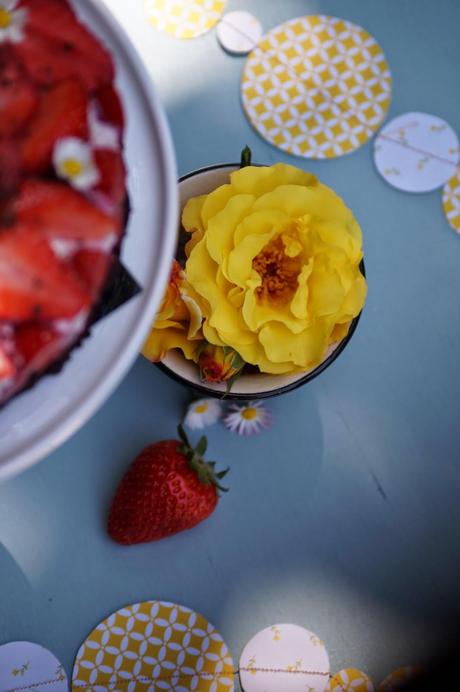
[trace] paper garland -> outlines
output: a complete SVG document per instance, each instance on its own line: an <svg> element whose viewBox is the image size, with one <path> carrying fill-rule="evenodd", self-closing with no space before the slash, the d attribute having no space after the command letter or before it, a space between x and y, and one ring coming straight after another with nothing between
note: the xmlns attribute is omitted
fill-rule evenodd
<svg viewBox="0 0 460 692"><path fill-rule="evenodd" d="M177 38L188 39L199 36L210 30L219 20L225 8L226 0L145 0L145 7L150 23L160 30Z"/></svg>
<svg viewBox="0 0 460 692"><path fill-rule="evenodd" d="M374 140L374 157L376 166L379 172L390 185L404 191L413 192L427 192L440 187L452 176L459 160L459 142L456 134L449 124L437 116L416 112L410 112L399 116L388 123Z"/></svg>
<svg viewBox="0 0 460 692"><path fill-rule="evenodd" d="M327 688L327 692L374 692L374 687L372 682L366 674L356 669L348 668L340 671L331 677L329 684Z"/></svg>
<svg viewBox="0 0 460 692"><path fill-rule="evenodd" d="M221 636L204 617L183 606L161 601L147 601L122 608L100 623L81 646L77 655L73 673L73 684L76 691L79 685L89 684L104 690L109 686L112 692L131 692L143 689L161 689L185 692L192 690L203 692L230 692L234 690L233 663L227 647Z"/></svg>
<svg viewBox="0 0 460 692"><path fill-rule="evenodd" d="M236 55L243 55L248 53L255 48L263 33L262 25L253 15L245 11L234 11L224 15L217 27L217 38L224 49L229 52Z"/></svg>
<svg viewBox="0 0 460 692"><path fill-rule="evenodd" d="M346 20L320 15L313 15L293 19L269 31L248 58L244 69L241 86L243 107L249 120L261 136L284 151L307 158L324 159L343 155L356 149L367 141L384 119L391 99L391 74L382 50L373 37L360 27Z"/></svg>
<svg viewBox="0 0 460 692"><path fill-rule="evenodd" d="M458 168L456 172L447 182L443 190L443 208L448 222L454 231L460 234L460 171Z"/></svg>
<svg viewBox="0 0 460 692"><path fill-rule="evenodd" d="M240 660L240 680L244 692L302 692L310 690L321 692L326 690L330 676L330 669L328 655L323 642L311 632L299 626L288 624L281 624L264 629L253 637L243 650Z"/></svg>
<svg viewBox="0 0 460 692"><path fill-rule="evenodd" d="M24 641L10 643L0 646L0 691L5 692L14 692L15 690L27 688L32 692L68 692L68 681L62 665L56 657L47 649L37 644Z"/></svg>

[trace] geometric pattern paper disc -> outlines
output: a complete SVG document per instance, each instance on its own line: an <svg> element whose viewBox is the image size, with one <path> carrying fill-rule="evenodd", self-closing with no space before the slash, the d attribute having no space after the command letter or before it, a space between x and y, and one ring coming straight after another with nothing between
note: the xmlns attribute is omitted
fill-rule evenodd
<svg viewBox="0 0 460 692"><path fill-rule="evenodd" d="M458 233L460 233L460 172L458 169L455 174L446 184L443 191L443 207L447 219L452 228Z"/></svg>
<svg viewBox="0 0 460 692"><path fill-rule="evenodd" d="M225 8L226 0L145 0L145 7L150 23L160 30L177 38L186 39L197 37L211 29L219 20Z"/></svg>
<svg viewBox="0 0 460 692"><path fill-rule="evenodd" d="M166 602L148 601L123 608L111 615L96 627L79 649L73 672L73 690L77 692L81 685L91 685L91 691L98 692L109 690L113 692L153 692L159 690L214 692L234 691L233 663L226 645L221 636L204 617L185 607Z"/></svg>
<svg viewBox="0 0 460 692"><path fill-rule="evenodd" d="M374 687L372 682L366 674L356 669L348 668L340 671L332 676L326 692L374 692Z"/></svg>
<svg viewBox="0 0 460 692"><path fill-rule="evenodd" d="M365 143L378 128L384 119L391 100L391 74L382 50L373 37L362 28L346 20L320 15L314 15L293 19L269 31L247 59L242 78L242 102L247 117L261 136L284 151L300 156L317 159L337 157L353 151Z"/></svg>

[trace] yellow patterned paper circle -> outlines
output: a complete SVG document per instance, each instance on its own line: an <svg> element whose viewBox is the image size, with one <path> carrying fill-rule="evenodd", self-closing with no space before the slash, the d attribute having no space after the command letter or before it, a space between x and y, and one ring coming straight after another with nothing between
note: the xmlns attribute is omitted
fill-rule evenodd
<svg viewBox="0 0 460 692"><path fill-rule="evenodd" d="M221 636L204 617L183 606L165 602L150 601L129 606L114 613L96 627L79 649L73 672L72 691L77 692L83 685L86 692L99 692L109 689L113 692L154 692L161 690L212 692L234 691L233 662L226 645Z"/></svg>
<svg viewBox="0 0 460 692"><path fill-rule="evenodd" d="M348 668L340 671L331 677L328 688L327 688L326 692L374 692L374 687L369 677L361 671L352 668Z"/></svg>
<svg viewBox="0 0 460 692"><path fill-rule="evenodd" d="M458 233L460 233L460 169L455 174L446 184L443 191L443 206L446 217L451 227Z"/></svg>
<svg viewBox="0 0 460 692"><path fill-rule="evenodd" d="M314 15L293 19L268 32L247 59L242 78L242 100L244 109L250 121L260 135L279 148L295 155L317 159L337 157L353 151L366 142L378 128L384 119L391 100L391 74L382 50L373 37L362 28L346 20L320 15Z"/></svg>
<svg viewBox="0 0 460 692"><path fill-rule="evenodd" d="M225 8L226 0L146 0L145 5L147 14L150 21L156 28L175 37L183 39L194 38L210 30L219 20Z"/></svg>

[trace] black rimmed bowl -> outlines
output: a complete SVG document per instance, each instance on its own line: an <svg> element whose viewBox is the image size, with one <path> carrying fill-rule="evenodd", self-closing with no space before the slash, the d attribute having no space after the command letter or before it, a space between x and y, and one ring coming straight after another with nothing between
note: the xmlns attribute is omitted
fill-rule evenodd
<svg viewBox="0 0 460 692"><path fill-rule="evenodd" d="M206 397L225 398L231 400L257 400L277 396L293 390L311 381L325 370L338 358L352 338L361 316L361 312L352 322L348 334L343 340L329 346L320 364L310 370L292 375L275 375L260 373L243 374L233 382L231 389L227 394L227 385L201 382L199 371L195 363L186 359L179 349L169 351L157 366L171 378ZM229 182L229 174L239 168L239 164L231 163L227 164L219 164L195 170L181 177L179 181L179 195L181 210L191 197L207 194L219 186ZM365 268L363 260L360 266L361 272L365 277Z"/></svg>

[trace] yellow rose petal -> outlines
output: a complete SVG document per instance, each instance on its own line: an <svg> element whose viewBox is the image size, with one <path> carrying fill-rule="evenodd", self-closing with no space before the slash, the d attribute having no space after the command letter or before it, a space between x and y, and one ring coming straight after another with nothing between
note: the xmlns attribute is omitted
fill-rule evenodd
<svg viewBox="0 0 460 692"><path fill-rule="evenodd" d="M200 330L203 317L203 315L200 307L196 300L189 295L184 290L181 294L182 299L185 304L187 309L189 313L189 319L190 317L188 332L188 338L191 339L195 338L199 330Z"/></svg>
<svg viewBox="0 0 460 692"><path fill-rule="evenodd" d="M221 264L224 258L228 256L233 247L233 237L235 230L238 225L248 214L255 200L254 195L236 195L230 199L223 209L209 219L206 235L207 248L210 255L218 264Z"/></svg>
<svg viewBox="0 0 460 692"><path fill-rule="evenodd" d="M189 257L193 249L204 236L204 230L197 230L192 233L189 241L185 244L184 249L186 257Z"/></svg>
<svg viewBox="0 0 460 692"><path fill-rule="evenodd" d="M321 267L317 268L315 266L309 279L309 308L310 312L318 316L323 316L332 315L340 311L344 302L346 294L338 273L332 269L328 271Z"/></svg>
<svg viewBox="0 0 460 692"><path fill-rule="evenodd" d="M358 270L357 276L344 300L341 310L341 314L347 319L351 319L357 316L361 311L365 302L367 294L367 284L365 279ZM343 321L343 318L339 321Z"/></svg>
<svg viewBox="0 0 460 692"><path fill-rule="evenodd" d="M208 321L204 321L202 328L204 337L206 341L214 345L221 346L225 346L224 342L220 338L217 333L217 332L214 328L210 326Z"/></svg>
<svg viewBox="0 0 460 692"><path fill-rule="evenodd" d="M308 280L311 275L313 268L313 258L302 269L298 279L298 288L290 304L290 309L294 317L300 320L308 320L308 303L309 293Z"/></svg>
<svg viewBox="0 0 460 692"><path fill-rule="evenodd" d="M294 334L284 325L278 322L273 322L264 326L259 335L260 342L264 347L267 357L272 363L283 362L291 362L299 367L307 369L319 364L326 350L328 337L331 331L331 324L326 320L316 320L314 324L299 334Z"/></svg>
<svg viewBox="0 0 460 692"><path fill-rule="evenodd" d="M161 360L168 351L174 348L180 348L184 354L185 358L197 362L198 359L197 350L198 341L194 341L189 339L185 331L172 328L151 331L142 349L142 354L149 360L153 362L157 362Z"/></svg>
<svg viewBox="0 0 460 692"><path fill-rule="evenodd" d="M203 225L206 229L210 219L223 209L234 194L233 188L230 184L226 184L217 188L212 192L207 195L201 211L201 217Z"/></svg>
<svg viewBox="0 0 460 692"><path fill-rule="evenodd" d="M189 232L204 231L201 215L202 208L207 196L205 195L190 198L187 202L182 212L181 222L184 229Z"/></svg>
<svg viewBox="0 0 460 692"><path fill-rule="evenodd" d="M324 185L320 184L312 187L303 187L296 185L281 185L271 192L260 196L254 205L254 211L265 209L272 209L283 211L293 218L301 217L307 214L325 221L338 221L346 224L351 222L353 218L351 211L347 208L343 202L331 189Z"/></svg>
<svg viewBox="0 0 460 692"><path fill-rule="evenodd" d="M316 220L312 222L312 229L317 232L322 241L332 248L337 248L343 251L352 262L359 263L362 257L362 247L361 230L357 224L349 224L345 225L336 221L329 221L325 222ZM350 232L352 227L355 232Z"/></svg>
<svg viewBox="0 0 460 692"><path fill-rule="evenodd" d="M259 196L264 194L272 190L280 185L291 184L306 186L312 186L317 184L317 178L313 175L293 166L285 164L279 163L271 167L255 166L251 166L245 167L236 171L231 174L231 183L236 193L249 193Z"/></svg>
<svg viewBox="0 0 460 692"><path fill-rule="evenodd" d="M337 343L343 340L347 336L352 322L348 321L342 324L336 324L332 331L332 332L329 338L329 344Z"/></svg>
<svg viewBox="0 0 460 692"><path fill-rule="evenodd" d="M267 233L258 235L253 234L245 237L241 241L230 253L228 257L227 272L229 280L238 286L244 287L253 274L252 264L254 259L271 239L277 231L273 230Z"/></svg>

